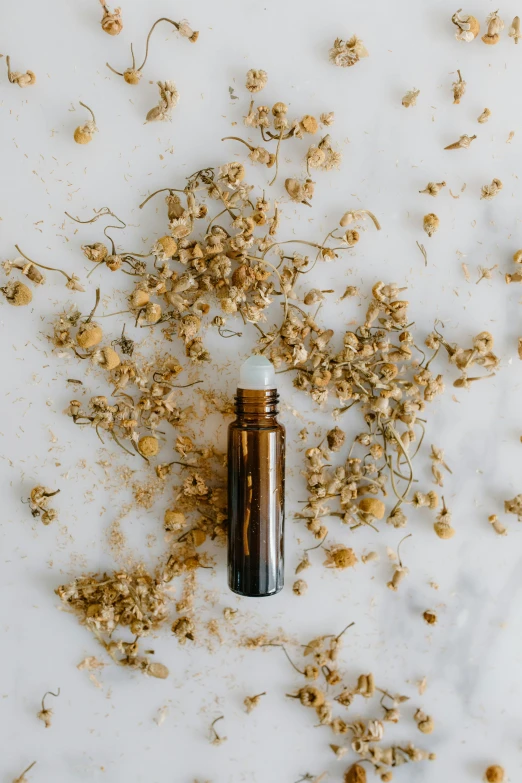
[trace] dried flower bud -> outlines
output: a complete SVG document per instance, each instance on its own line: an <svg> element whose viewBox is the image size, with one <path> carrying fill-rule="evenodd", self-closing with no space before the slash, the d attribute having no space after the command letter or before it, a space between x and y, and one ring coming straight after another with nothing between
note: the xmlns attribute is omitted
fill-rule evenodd
<svg viewBox="0 0 522 783"><path fill-rule="evenodd" d="M85 104L80 101L80 105L87 109L91 115L91 120L90 120L82 126L77 127L74 132L74 140L79 144L87 144L91 142L94 135L98 130L96 123L95 116L91 109Z"/></svg>
<svg viewBox="0 0 522 783"><path fill-rule="evenodd" d="M428 183L425 189L418 191L422 194L427 194L431 196L436 197L441 189L446 186L446 182L444 181L439 183L431 182Z"/></svg>
<svg viewBox="0 0 522 783"><path fill-rule="evenodd" d="M25 284L19 281L9 281L5 287L0 288L8 303L14 306L25 306L31 303L32 299L32 292Z"/></svg>
<svg viewBox="0 0 522 783"><path fill-rule="evenodd" d="M491 765L486 769L485 773L484 778L487 783L503 783L505 779L505 772L503 768L499 765Z"/></svg>
<svg viewBox="0 0 522 783"><path fill-rule="evenodd" d="M112 370L119 366L121 361L119 355L111 346L107 346L102 348L100 352L99 362L102 367L108 371Z"/></svg>
<svg viewBox="0 0 522 783"><path fill-rule="evenodd" d="M146 116L146 122L161 121L170 121L173 110L177 104L179 99L179 93L173 81L158 81L157 85L160 93L160 97L158 105L149 110Z"/></svg>
<svg viewBox="0 0 522 783"><path fill-rule="evenodd" d="M472 141L477 138L476 135L470 136L465 134L460 137L458 141L453 143L449 145L444 148L445 150L464 149L468 149L470 146Z"/></svg>
<svg viewBox="0 0 522 783"><path fill-rule="evenodd" d="M160 679L166 679L169 674L169 669L164 664L152 662L147 664L144 670L147 675Z"/></svg>
<svg viewBox="0 0 522 783"><path fill-rule="evenodd" d="M23 88L34 85L36 81L36 77L33 71L28 70L24 73L20 72L15 72L11 71L10 64L10 56L6 55L6 62L8 74L8 78L9 82L13 84L17 84L21 88Z"/></svg>
<svg viewBox="0 0 522 783"><path fill-rule="evenodd" d="M400 565L396 565L391 581L387 582L387 587L394 592L397 592L399 585L408 574L410 569Z"/></svg>
<svg viewBox="0 0 522 783"><path fill-rule="evenodd" d="M465 93L466 87L466 82L462 78L460 71L458 69L458 81L454 82L452 86L454 99L453 104L460 104L461 99Z"/></svg>
<svg viewBox="0 0 522 783"><path fill-rule="evenodd" d="M434 233L438 230L440 221L437 215L433 213L429 213L423 217L423 227L428 236L432 237Z"/></svg>
<svg viewBox="0 0 522 783"><path fill-rule="evenodd" d="M375 693L375 687L374 676L372 673L366 674L368 675L362 674L358 677L356 692L365 698L371 698Z"/></svg>
<svg viewBox="0 0 522 783"><path fill-rule="evenodd" d="M300 579L295 581L292 587L292 590L295 595L300 596L304 595L308 589L308 585L305 580Z"/></svg>
<svg viewBox="0 0 522 783"><path fill-rule="evenodd" d="M326 436L329 449L334 452L337 452L341 450L345 442L346 438L346 433L337 426L328 432Z"/></svg>
<svg viewBox="0 0 522 783"><path fill-rule="evenodd" d="M134 68L129 68L124 71L123 76L125 82L131 85L137 85L141 79L142 75L141 71Z"/></svg>
<svg viewBox="0 0 522 783"><path fill-rule="evenodd" d="M497 13L499 12L493 12L488 16L486 21L488 26L487 32L482 38L483 42L489 45L496 45L500 39L500 33L504 28L504 23Z"/></svg>
<svg viewBox="0 0 522 783"><path fill-rule="evenodd" d="M445 540L451 539L455 535L455 531L451 524L451 514L445 506L444 497L443 500L443 507L441 512L437 516L434 525L434 529L438 537Z"/></svg>
<svg viewBox="0 0 522 783"><path fill-rule="evenodd" d="M513 255L512 261L517 264L522 264L522 250L517 250Z"/></svg>
<svg viewBox="0 0 522 783"><path fill-rule="evenodd" d="M139 440L137 445L139 451L143 456L147 458L152 457L157 455L160 449L160 445L158 440L153 436L144 436Z"/></svg>
<svg viewBox="0 0 522 783"><path fill-rule="evenodd" d="M490 185L483 185L481 192L481 199L492 200L500 191L503 187L503 183L498 179L493 179Z"/></svg>
<svg viewBox="0 0 522 783"><path fill-rule="evenodd" d="M335 118L334 112L330 112L326 113L322 113L320 116L320 120L321 124L327 127L331 126L334 122Z"/></svg>
<svg viewBox="0 0 522 783"><path fill-rule="evenodd" d="M416 105L417 99L421 91L414 88L414 89L407 92L402 99L402 107L409 108Z"/></svg>
<svg viewBox="0 0 522 783"><path fill-rule="evenodd" d="M352 247L356 245L359 241L360 235L358 231L354 229L349 229L345 232L344 239L348 246Z"/></svg>
<svg viewBox="0 0 522 783"><path fill-rule="evenodd" d="M498 535L507 535L507 529L500 521L496 515L490 515L488 518L488 522L490 523L494 530Z"/></svg>
<svg viewBox="0 0 522 783"><path fill-rule="evenodd" d="M81 247L84 254L87 259L95 263L99 263L105 260L108 255L108 248L102 243L97 242L91 245L85 245Z"/></svg>
<svg viewBox="0 0 522 783"><path fill-rule="evenodd" d="M88 321L81 324L76 335L76 341L79 346L84 349L89 349L99 344L103 338L103 332L101 326L92 321Z"/></svg>
<svg viewBox="0 0 522 783"><path fill-rule="evenodd" d="M316 118L311 115L304 115L299 124L300 127L303 132L313 135L313 134L317 133L319 126Z"/></svg>
<svg viewBox="0 0 522 783"><path fill-rule="evenodd" d="M509 500L504 501L504 509L505 513L510 514L514 514L518 516L519 521L522 521L522 493Z"/></svg>
<svg viewBox="0 0 522 783"><path fill-rule="evenodd" d="M356 64L360 59L368 56L368 52L362 41L354 35L349 39L345 41L339 38L335 39L334 43L329 53L330 61L336 65L342 67L350 67Z"/></svg>
<svg viewBox="0 0 522 783"><path fill-rule="evenodd" d="M420 731L425 734L431 734L434 729L434 722L432 718L424 713L422 710L418 709L415 714L414 718L417 723L417 726Z"/></svg>
<svg viewBox="0 0 522 783"><path fill-rule="evenodd" d="M199 36L199 31L193 31L188 22L182 21L178 26L178 31L182 37L187 38L190 42L194 43L198 40Z"/></svg>
<svg viewBox="0 0 522 783"><path fill-rule="evenodd" d="M177 532L181 530L185 527L186 523L186 519L184 514L180 511L176 511L175 509L166 509L164 517L164 526L167 531Z"/></svg>
<svg viewBox="0 0 522 783"><path fill-rule="evenodd" d="M266 86L268 79L267 73L263 70L250 69L247 73L246 78L246 87L248 91L252 93L256 93L262 90Z"/></svg>
<svg viewBox="0 0 522 783"><path fill-rule="evenodd" d="M383 519L385 512L385 506L383 502L376 498L371 498L370 497L359 500L358 507L361 512L367 516L378 520Z"/></svg>
<svg viewBox="0 0 522 783"><path fill-rule="evenodd" d="M486 123L491 115L491 113L490 109L486 107L481 114L477 119L478 122L482 124Z"/></svg>
<svg viewBox="0 0 522 783"><path fill-rule="evenodd" d="M520 18L519 16L515 16L509 30L509 36L514 39L516 45L522 37L521 33Z"/></svg>
<svg viewBox="0 0 522 783"><path fill-rule="evenodd" d="M435 611L431 610L425 610L423 613L423 618L428 625L433 625L437 624L438 620L438 617Z"/></svg>
<svg viewBox="0 0 522 783"><path fill-rule="evenodd" d="M302 688L298 691L297 696L303 706L315 708L321 707L325 702L325 696L323 692L314 686L308 685Z"/></svg>
<svg viewBox="0 0 522 783"><path fill-rule="evenodd" d="M116 8L111 13L103 0L100 0L104 13L101 22L101 26L104 32L105 32L112 36L118 35L121 31L123 27L123 23L121 15L121 8Z"/></svg>
<svg viewBox="0 0 522 783"><path fill-rule="evenodd" d="M285 179L285 188L292 201L299 203L303 203L311 207L308 200L313 197L315 183L311 179L306 179L304 183L300 183L297 179L291 178Z"/></svg>
<svg viewBox="0 0 522 783"><path fill-rule="evenodd" d="M254 696L245 698L243 703L245 707L247 713L250 713L259 703L261 699L267 693L261 693Z"/></svg>
<svg viewBox="0 0 522 783"><path fill-rule="evenodd" d="M325 550L328 558L322 563L328 568L333 568L341 570L355 566L358 560L353 550L352 549L340 544L330 548L329 550Z"/></svg>
<svg viewBox="0 0 522 783"><path fill-rule="evenodd" d="M480 30L480 25L477 19L473 16L469 15L459 16L461 9L459 9L452 17L452 22L457 28L455 36L458 41L470 42L476 38Z"/></svg>

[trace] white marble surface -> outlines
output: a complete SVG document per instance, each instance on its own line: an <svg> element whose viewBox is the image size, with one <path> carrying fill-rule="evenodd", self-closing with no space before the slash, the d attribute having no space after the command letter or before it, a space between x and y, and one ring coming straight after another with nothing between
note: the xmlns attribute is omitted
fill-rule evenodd
<svg viewBox="0 0 522 783"><path fill-rule="evenodd" d="M160 203L138 210L141 199L154 188L178 184L195 169L233 159L238 147L221 145L220 137L239 132L248 97L242 83L248 67L266 68L270 76L262 101L287 100L291 115L336 111L331 133L345 153L341 171L318 175L313 211L286 206L280 235L322 237L346 208L367 207L379 216L383 231L366 230L355 252L316 270L315 282L340 294L348 283L360 286L365 296L378 278L408 285L412 316L423 335L440 319L450 340L466 341L485 327L494 333L502 364L497 376L466 391L449 388L429 409L427 442L443 447L453 471L444 488L458 531L451 543L437 540L425 516L412 519L403 554L412 574L397 596L384 587L391 571L385 548L396 546L404 531L360 529L353 536L331 522L331 540L350 541L358 553L375 547L381 562L336 575L322 568L319 553L306 576L311 590L299 599L288 589L270 601L238 600L226 591L223 552L214 571L203 571L201 592L215 590L216 606L201 608L201 621L219 615L223 606L238 607L240 633L284 630L297 644L355 621L342 653L347 680L372 669L381 687L406 693L436 719L435 733L426 739L414 727L411 705L389 738L411 739L437 753L438 761L398 769L395 780L421 783L479 781L487 763L502 762L512 783L522 780L521 615L521 527L510 516L508 538L495 537L486 516L502 512L503 500L521 492L521 371L515 343L520 333L520 288L503 284L512 252L520 246L522 107L519 99L522 52L505 33L497 47L457 44L449 20L457 5L446 0L354 0L350 5L328 0L180 2L124 0L125 31L115 40L101 33L96 0L18 1L2 7L3 53L11 54L14 68L35 70L39 83L26 91L8 84L0 60L0 250L2 259L14 257L14 242L42 261L86 275L80 243L99 239L100 232L64 221L64 210L84 216L107 203L129 223L124 244L145 249L166 225ZM171 669L169 681L154 681L110 665L102 672L99 690L75 667L83 657L100 652L92 636L59 608L53 588L84 569L114 568L105 532L128 496L107 491L99 465L100 446L93 432L80 432L61 414L71 396L64 380L84 370L52 353L44 332L65 297L60 278L52 277L27 311L1 306L2 406L0 449L2 477L1 558L1 781L7 783L34 759L33 783L104 781L115 783L191 783L194 779L216 783L294 783L307 771L340 782L347 761L337 761L327 746L333 735L285 695L301 682L278 650L240 650L231 635L218 649L179 647L167 632L153 642L158 655ZM306 494L295 435L305 422L312 433L330 424L328 413L309 408L283 375L286 407L283 417L290 433L287 557L288 583L309 535L292 517ZM141 86L130 88L105 68L104 62L126 67L130 40L142 51L145 32L162 15L189 19L202 35L192 47L165 28L158 32ZM152 512L133 513L122 522L131 550L151 565L162 550L161 500ZM36 482L61 487L58 522L45 529L19 501ZM237 368L249 345L218 342L221 355L206 376L207 387L232 392ZM182 96L171 124L143 126L143 114L155 103L157 79L175 79ZM355 33L364 39L371 56L350 70L336 69L327 62L332 39ZM70 110L80 99L95 108L100 134L88 148L75 145L71 133L84 115ZM49 731L35 718L42 692L62 688ZM421 231L422 215L435 208L441 219L441 231L430 241ZM216 748L207 743L208 724L221 713L227 742ZM469 85L461 106L452 106L450 88L458 67ZM445 191L435 200L417 193L428 181L445 179L458 200ZM504 181L503 193L493 202L479 200L481 186L495 177ZM302 173L303 141L283 163L283 176ZM465 133L479 136L469 151L443 152L443 147ZM322 313L338 325L358 315L356 304ZM267 690L267 695L252 715L243 714L243 697ZM422 89L416 108L402 109L401 96L413 86ZM427 606L439 610L440 623L430 631L419 615ZM114 286L114 278L92 276L83 302L91 302L96 284ZM476 285L478 265L496 265L493 279ZM470 8L482 21L495 5L479 0ZM215 418L208 426L222 446L226 423ZM521 9L511 0L500 10L507 23ZM429 488L429 466L425 457L418 460L421 481ZM161 728L152 719L165 704L170 711ZM475 120L486 105L493 111L488 125ZM419 698L414 683L425 675L429 686ZM361 428L357 413L345 424L352 433ZM428 266L424 265L416 240L428 247ZM461 273L462 259L470 266L471 283ZM159 537L153 548L146 547L149 533ZM229 85L241 99L230 100ZM101 388L92 376L88 389Z"/></svg>

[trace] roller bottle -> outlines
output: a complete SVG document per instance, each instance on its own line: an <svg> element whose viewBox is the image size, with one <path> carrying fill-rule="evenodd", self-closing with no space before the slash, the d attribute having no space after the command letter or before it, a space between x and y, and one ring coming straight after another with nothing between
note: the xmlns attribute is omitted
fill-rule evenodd
<svg viewBox="0 0 522 783"><path fill-rule="evenodd" d="M274 367L265 357L254 355L242 365L235 400L236 419L228 427L228 502L229 524L228 547L228 582L231 590L243 596L259 597L274 595L282 589L284 578L284 533L285 429L277 420L277 405L279 398L275 383Z"/></svg>

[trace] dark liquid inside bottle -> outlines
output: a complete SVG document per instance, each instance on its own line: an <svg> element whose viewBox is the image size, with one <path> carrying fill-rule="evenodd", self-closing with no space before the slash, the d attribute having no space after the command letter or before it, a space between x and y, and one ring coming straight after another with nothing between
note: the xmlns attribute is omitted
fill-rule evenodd
<svg viewBox="0 0 522 783"><path fill-rule="evenodd" d="M259 597L273 595L282 589L284 581L284 483L285 461L285 428L276 420L278 396L276 389L254 390L238 388L235 400L237 419L228 426L228 503L229 525L228 548L228 582L231 590L243 596Z"/></svg>

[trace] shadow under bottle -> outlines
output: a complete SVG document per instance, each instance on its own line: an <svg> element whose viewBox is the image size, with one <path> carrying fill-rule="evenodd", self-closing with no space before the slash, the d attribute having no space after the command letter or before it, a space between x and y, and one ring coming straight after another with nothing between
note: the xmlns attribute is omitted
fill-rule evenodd
<svg viewBox="0 0 522 783"><path fill-rule="evenodd" d="M229 425L228 436L228 505L229 525L228 548L228 582L231 590L243 596L258 597L273 595L282 589L284 581L284 484L285 462L285 428L276 419L279 396L276 389L238 389L235 399L236 420Z"/></svg>

